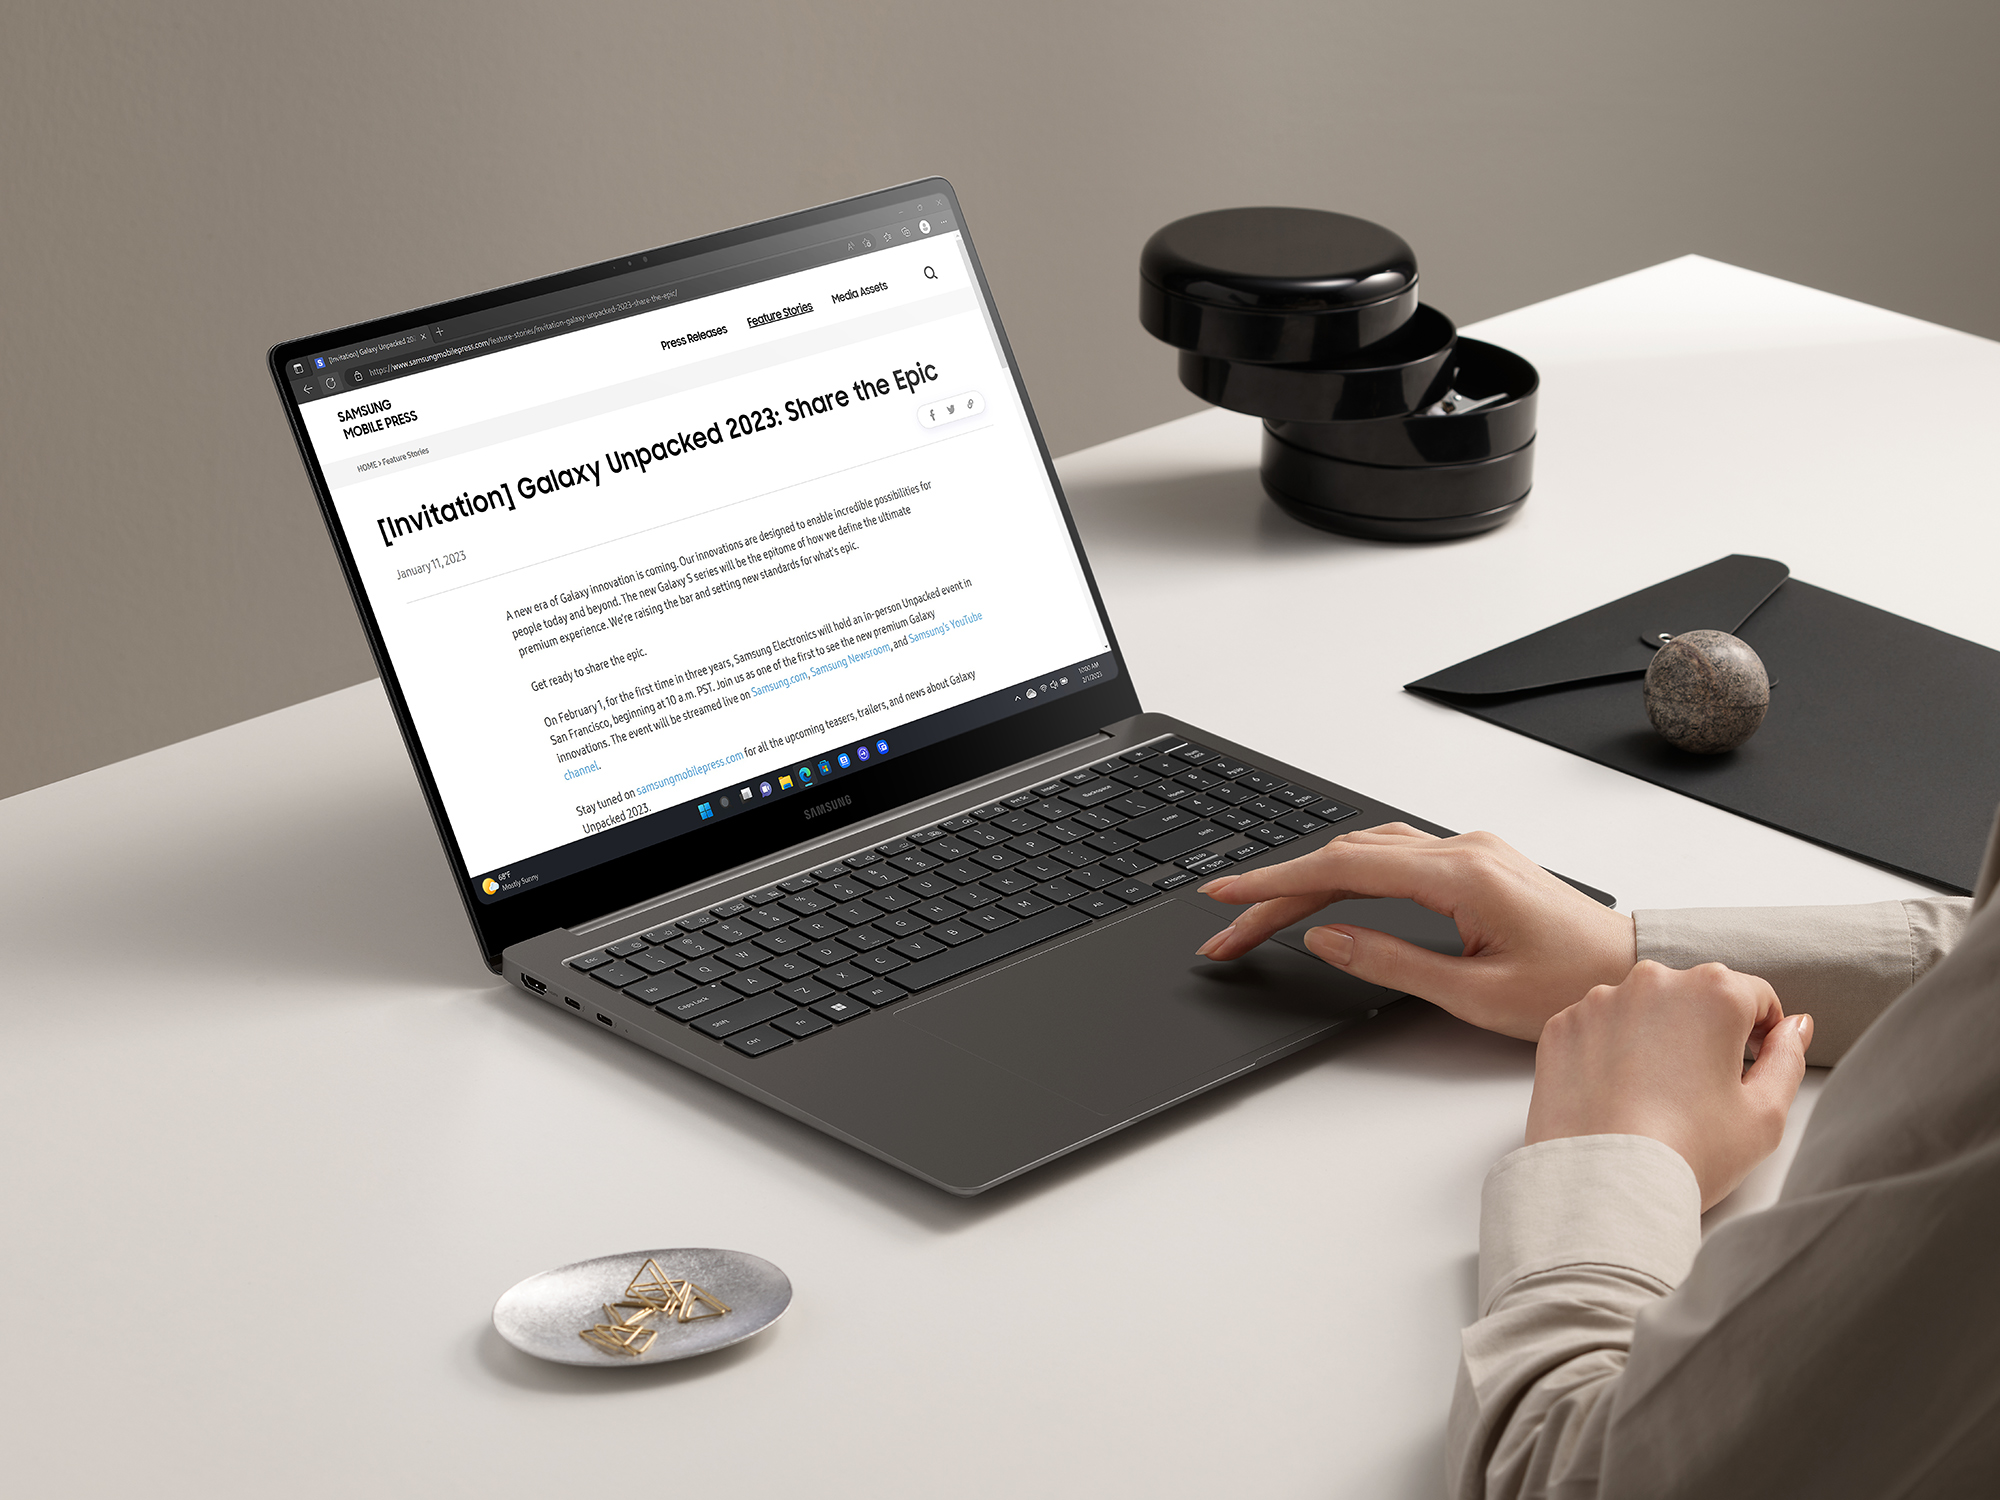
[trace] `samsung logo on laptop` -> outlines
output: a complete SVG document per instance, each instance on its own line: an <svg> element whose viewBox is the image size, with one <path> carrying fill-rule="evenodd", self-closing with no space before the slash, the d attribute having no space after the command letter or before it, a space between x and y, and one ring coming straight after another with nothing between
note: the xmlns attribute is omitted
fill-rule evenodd
<svg viewBox="0 0 2000 1500"><path fill-rule="evenodd" d="M826 813L850 806L853 800L850 794L826 800L803 810L804 819L810 820Z"/></svg>

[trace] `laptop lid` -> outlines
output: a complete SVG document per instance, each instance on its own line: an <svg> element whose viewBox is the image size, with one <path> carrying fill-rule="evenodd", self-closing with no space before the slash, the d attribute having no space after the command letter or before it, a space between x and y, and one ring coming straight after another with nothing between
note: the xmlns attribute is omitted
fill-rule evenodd
<svg viewBox="0 0 2000 1500"><path fill-rule="evenodd" d="M489 968L510 943L630 905L1088 735L1139 708L951 185L935 178L531 282L275 346L269 362L387 692Z"/></svg>

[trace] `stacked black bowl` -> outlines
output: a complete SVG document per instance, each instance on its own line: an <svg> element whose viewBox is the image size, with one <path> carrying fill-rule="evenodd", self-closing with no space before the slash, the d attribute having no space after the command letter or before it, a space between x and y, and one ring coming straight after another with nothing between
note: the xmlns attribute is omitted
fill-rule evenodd
<svg viewBox="0 0 2000 1500"><path fill-rule="evenodd" d="M1382 226L1343 214L1296 208L1248 208L1199 214L1170 224L1150 238L1141 257L1141 322L1150 333L1179 349L1179 378L1188 389L1211 403L1264 418L1262 481L1272 500L1296 519L1333 532L1395 541L1472 535L1506 522L1525 504L1532 482L1537 374L1528 361L1493 345L1458 337L1451 320L1419 300L1417 262L1407 242Z"/></svg>

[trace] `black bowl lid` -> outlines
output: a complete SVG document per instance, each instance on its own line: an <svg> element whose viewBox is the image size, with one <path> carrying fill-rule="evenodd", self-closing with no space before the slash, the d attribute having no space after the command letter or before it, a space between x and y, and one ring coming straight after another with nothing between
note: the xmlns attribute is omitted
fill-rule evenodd
<svg viewBox="0 0 2000 1500"><path fill-rule="evenodd" d="M1340 313L1407 293L1418 282L1415 253L1401 237L1374 222L1343 214L1303 208L1264 207L1212 211L1174 221L1154 234L1141 253L1141 275L1170 293L1218 308L1279 313Z"/></svg>

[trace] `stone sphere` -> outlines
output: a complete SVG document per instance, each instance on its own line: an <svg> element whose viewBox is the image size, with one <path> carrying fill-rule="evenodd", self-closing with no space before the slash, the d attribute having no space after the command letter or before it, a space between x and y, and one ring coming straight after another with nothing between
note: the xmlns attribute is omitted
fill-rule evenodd
<svg viewBox="0 0 2000 1500"><path fill-rule="evenodd" d="M1645 674L1644 695L1648 716L1657 732L1675 747L1698 754L1718 754L1733 750L1749 739L1761 725L1770 701L1769 680L1763 664L1753 649L1741 639L1716 630L1699 630L1675 635L1659 648Z"/></svg>

